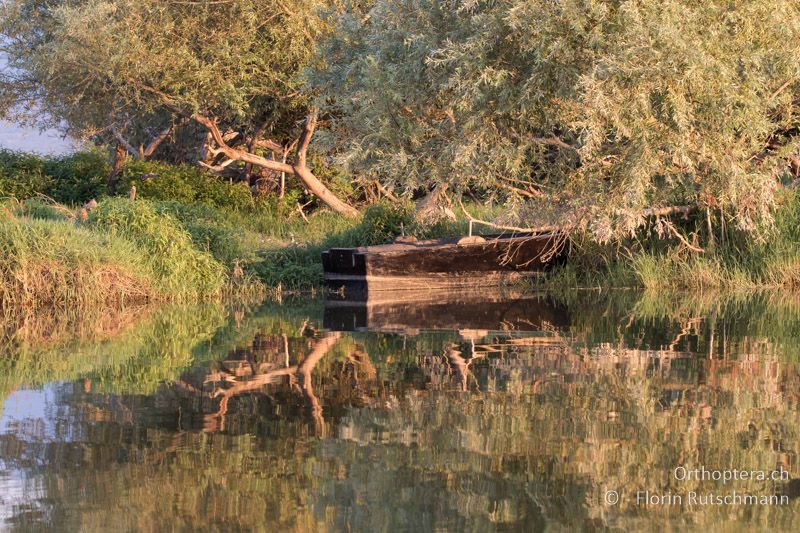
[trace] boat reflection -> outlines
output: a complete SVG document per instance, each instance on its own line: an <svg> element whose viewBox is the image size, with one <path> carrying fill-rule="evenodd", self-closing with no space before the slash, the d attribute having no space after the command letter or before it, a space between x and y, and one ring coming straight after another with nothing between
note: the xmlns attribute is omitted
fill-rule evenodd
<svg viewBox="0 0 800 533"><path fill-rule="evenodd" d="M570 324L569 312L566 307L556 303L549 295L514 292L438 291L398 291L371 294L369 298L359 301L331 298L325 302L323 327L336 331L365 331L397 333L407 335L417 335L420 331L445 330L530 331L567 328Z"/></svg>

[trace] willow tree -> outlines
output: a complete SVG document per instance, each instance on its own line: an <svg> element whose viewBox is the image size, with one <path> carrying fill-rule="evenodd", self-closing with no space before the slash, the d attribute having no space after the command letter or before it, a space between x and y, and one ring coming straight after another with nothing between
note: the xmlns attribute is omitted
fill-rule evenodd
<svg viewBox="0 0 800 533"><path fill-rule="evenodd" d="M701 208L752 232L770 224L770 211L781 178L796 171L800 90L800 4L791 0L681 0L588 2L568 0L378 0L365 8L351 8L336 16L336 28L319 48L326 65L310 75L324 91L322 102L339 116L334 128L345 146L341 158L353 172L373 172L387 183L411 189L441 183L460 190L479 187L507 195L518 204L516 219L505 223L529 226L557 224L570 229L589 229L601 242L633 231L649 217Z"/></svg>
<svg viewBox="0 0 800 533"><path fill-rule="evenodd" d="M218 171L236 162L297 176L306 188L335 210L350 216L356 211L336 197L313 173L307 162L307 150L316 126L316 115L309 103L298 73L311 58L313 43L324 26L315 13L324 0L250 0L170 2L151 0L7 0L0 8L3 49L11 68L0 80L0 111L19 110L65 124L78 134L109 134L133 154L146 155L150 143L169 135L176 122L188 121L206 132L203 163ZM126 141L123 129L128 127L142 137L148 125L150 142L137 144Z"/></svg>

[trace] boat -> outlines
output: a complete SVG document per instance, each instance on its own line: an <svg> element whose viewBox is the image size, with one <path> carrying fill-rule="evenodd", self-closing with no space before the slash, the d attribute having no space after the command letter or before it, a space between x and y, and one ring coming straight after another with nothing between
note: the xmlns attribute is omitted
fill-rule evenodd
<svg viewBox="0 0 800 533"><path fill-rule="evenodd" d="M402 237L388 244L355 248L332 248L322 254L325 281L329 290L362 300L365 293L384 291L443 289L496 286L516 281L545 271L564 259L564 238L556 234L522 234L502 235L475 235L450 239L422 240Z"/></svg>

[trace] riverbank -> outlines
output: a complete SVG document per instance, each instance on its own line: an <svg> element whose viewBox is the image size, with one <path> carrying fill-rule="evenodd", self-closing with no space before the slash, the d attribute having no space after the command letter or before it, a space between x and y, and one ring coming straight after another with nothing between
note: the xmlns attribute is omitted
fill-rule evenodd
<svg viewBox="0 0 800 533"><path fill-rule="evenodd" d="M93 210L62 205L42 197L27 200L6 200L0 206L0 302L4 309L22 307L116 305L146 301L187 301L215 298L225 294L250 295L318 290L323 284L321 252L335 246L357 246L382 243L404 232L422 237L458 235L466 230L466 220L440 222L432 225L416 225L410 205L381 203L366 208L362 217L349 221L325 210L295 218L266 211L238 211L205 204L121 198L103 198Z"/></svg>
<svg viewBox="0 0 800 533"><path fill-rule="evenodd" d="M674 221L675 227L690 240L682 242L669 233L658 235L656 230L657 220L652 226L621 242L603 246L578 237L571 240L567 264L556 269L538 283L538 287L555 289L579 287L614 288L628 287L664 291L684 290L689 291L719 290L724 291L745 291L800 288L800 197L796 190L786 189L782 193L774 213L774 225L757 234L745 233L717 220L712 224L710 232L705 211L697 211L687 219Z"/></svg>
<svg viewBox="0 0 800 533"><path fill-rule="evenodd" d="M286 197L259 196L242 184L231 184L192 166L132 161L122 170L114 196L106 187L107 163L103 153L85 152L59 158L48 158L0 151L0 204L0 303L3 309L103 305L158 301L188 301L217 298L225 294L263 296L267 294L317 290L324 285L320 252L332 247L353 247L384 243L404 233L421 239L464 235L469 225L463 215L429 224L417 222L411 202L366 202L359 217L350 220L323 208L304 208L299 191L287 191ZM579 235L570 238L567 263L531 282L532 289L552 289L634 287L657 290L750 290L800 287L800 203L797 192L786 189L776 209L774 226L756 236L735 230L729 221L714 219L710 227L704 210L672 223L684 238L679 240L655 221L631 238L601 246ZM503 209L475 202L467 207L477 217L490 220ZM95 208L82 209L83 202L95 198L100 200ZM136 200L128 199L130 189L136 188Z"/></svg>

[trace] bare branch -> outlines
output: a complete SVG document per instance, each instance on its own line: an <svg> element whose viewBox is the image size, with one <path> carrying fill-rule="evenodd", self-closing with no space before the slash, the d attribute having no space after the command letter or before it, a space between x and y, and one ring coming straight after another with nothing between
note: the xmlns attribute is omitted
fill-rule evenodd
<svg viewBox="0 0 800 533"><path fill-rule="evenodd" d="M770 100L774 99L789 86L800 79L800 77L795 76L787 81L783 84L775 91L770 95Z"/></svg>
<svg viewBox="0 0 800 533"><path fill-rule="evenodd" d="M626 210L618 209L614 210L614 214L619 215L637 215L645 217L650 216L668 216L676 214L680 214L685 217L696 209L694 206L685 205L683 206L675 206L655 208L648 208L640 210Z"/></svg>
<svg viewBox="0 0 800 533"><path fill-rule="evenodd" d="M308 114L303 131L300 137L297 149L295 167L307 167L307 152L309 145L317 124L317 114L316 110L312 110Z"/></svg>
<svg viewBox="0 0 800 533"><path fill-rule="evenodd" d="M226 142L222 134L214 121L207 117L199 113L195 113L192 118L207 129L211 133L212 137L219 148L217 153L222 153L231 159L239 160L272 170L294 174L294 168L290 165L276 161L270 160L254 154L229 146Z"/></svg>
<svg viewBox="0 0 800 533"><path fill-rule="evenodd" d="M545 196L542 192L528 189L529 190L519 188L499 181L495 181L495 184L499 186L514 192L521 195L531 198L541 198Z"/></svg>
<svg viewBox="0 0 800 533"><path fill-rule="evenodd" d="M703 253L706 251L703 249L693 245L678 231L670 221L666 220L662 222L666 228L677 238L690 250L699 253Z"/></svg>
<svg viewBox="0 0 800 533"><path fill-rule="evenodd" d="M161 144L165 140L172 134L175 128L174 124L163 130L156 135L151 141L143 150L141 155L145 158L150 157Z"/></svg>
<svg viewBox="0 0 800 533"><path fill-rule="evenodd" d="M539 137L532 137L531 140L535 143L541 145L545 145L552 146L568 150L576 151L577 153L577 148L567 143L554 135L550 137L545 138Z"/></svg>
<svg viewBox="0 0 800 533"><path fill-rule="evenodd" d="M460 198L458 201L462 211L471 222L476 223L497 229L525 233L540 233L563 232L574 228L574 225L547 225L535 227L521 227L505 225L501 225L486 221L473 217L464 207Z"/></svg>
<svg viewBox="0 0 800 533"><path fill-rule="evenodd" d="M249 163L271 170L296 175L310 191L331 208L338 213L348 217L358 217L358 210L341 200L320 181L307 166L307 150L316 127L317 119L316 111L312 110L308 115L303 132L298 143L298 148L294 165L267 159L261 156L230 146L226 141L214 120L200 113L195 113L188 115L172 102L171 97L162 91L149 86L139 84L143 89L159 97L165 106L182 116L191 118L206 128L211 134L220 151L229 158Z"/></svg>
<svg viewBox="0 0 800 533"><path fill-rule="evenodd" d="M134 158L139 159L141 155L139 151L128 142L114 124L109 125L109 129L121 146L123 146Z"/></svg>
<svg viewBox="0 0 800 533"><path fill-rule="evenodd" d="M387 189L376 179L374 182L379 191L387 198L391 201L395 203L399 203L400 201L392 192Z"/></svg>
<svg viewBox="0 0 800 533"><path fill-rule="evenodd" d="M210 165L202 161L198 161L198 164L214 172L221 172L230 165L237 161L234 159L229 159L217 165Z"/></svg>
<svg viewBox="0 0 800 533"><path fill-rule="evenodd" d="M253 142L253 146L256 147L265 148L273 152L278 154L282 154L285 149L283 146L271 140L267 139L258 139Z"/></svg>

